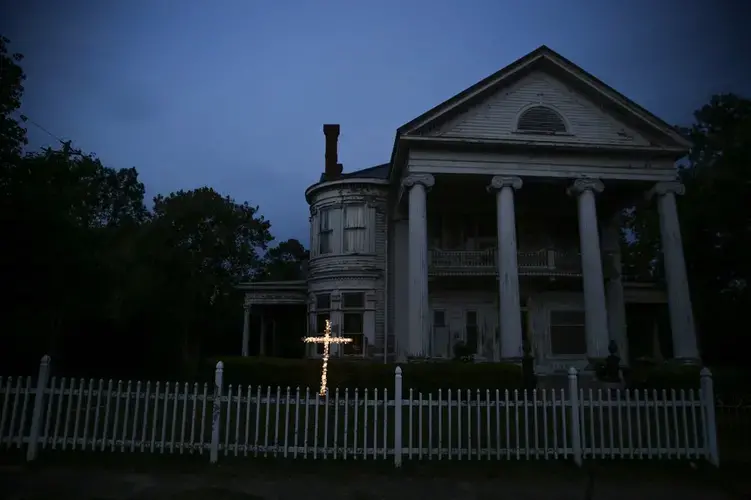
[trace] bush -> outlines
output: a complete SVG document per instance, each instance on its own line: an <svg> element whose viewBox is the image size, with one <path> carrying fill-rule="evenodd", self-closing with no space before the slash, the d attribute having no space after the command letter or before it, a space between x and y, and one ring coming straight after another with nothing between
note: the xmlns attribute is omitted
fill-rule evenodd
<svg viewBox="0 0 751 500"><path fill-rule="evenodd" d="M700 376L701 366L689 365L673 362L667 362L658 364L646 361L640 361L633 364L630 370L625 371L627 383L630 387L638 389L665 389L667 390L674 389L678 390L683 389L699 389L700 385Z"/></svg>
<svg viewBox="0 0 751 500"><path fill-rule="evenodd" d="M403 377L403 395L408 398L410 388L425 393L437 393L438 389L446 390L467 389L482 391L500 389L521 389L527 387L521 366L501 363L478 363L432 362L428 363L409 363L401 365ZM213 380L213 369L220 359L224 365L224 383L258 386L306 387L316 390L320 387L321 361L312 359L289 359L258 357L226 357L209 360L206 370L208 380ZM396 364L386 364L362 360L331 359L329 363L328 384L330 388L388 389L393 392Z"/></svg>

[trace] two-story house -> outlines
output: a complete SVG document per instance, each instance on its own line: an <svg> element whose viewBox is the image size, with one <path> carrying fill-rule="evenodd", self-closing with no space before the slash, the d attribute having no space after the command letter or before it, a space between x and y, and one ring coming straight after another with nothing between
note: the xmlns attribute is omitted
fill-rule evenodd
<svg viewBox="0 0 751 500"><path fill-rule="evenodd" d="M326 319L331 319L337 333L354 339L339 355L451 358L458 343L482 361L519 361L525 352L534 356L536 371L544 373L572 366L582 368L607 356L610 340L616 341L621 357L627 361L626 303L664 299L668 304L674 357L691 361L699 358L675 199L684 189L676 180L675 162L686 154L691 145L668 124L553 51L543 46L397 129L389 163L345 174L337 158L338 125L323 125L326 142L325 172L304 194L310 206L311 252L307 281L246 286L246 306L277 300L305 305L311 332L321 332ZM659 213L667 289L658 293L633 287L620 274L619 235L621 210L636 203L653 203ZM244 353L251 336L246 325Z"/></svg>

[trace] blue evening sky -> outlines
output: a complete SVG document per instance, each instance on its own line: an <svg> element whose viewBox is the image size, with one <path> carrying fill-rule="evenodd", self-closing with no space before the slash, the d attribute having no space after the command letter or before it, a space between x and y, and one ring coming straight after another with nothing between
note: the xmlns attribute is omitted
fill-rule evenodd
<svg viewBox="0 0 751 500"><path fill-rule="evenodd" d="M109 167L137 167L149 195L208 185L239 200L259 205L277 239L295 237L308 244L308 211L302 192L318 179L324 164L322 123L341 123L340 158L347 172L389 161L395 128L544 43L669 122L689 124L693 112L715 92L732 91L751 96L751 79L748 72L749 36L741 32L742 2L657 1L635 0L624 2L568 1L320 0L213 0L45 1L25 0L4 15L2 33L12 39L11 50L25 53L26 89L23 112L49 132L99 156ZM32 147L54 145L56 140L32 124L28 127Z"/></svg>

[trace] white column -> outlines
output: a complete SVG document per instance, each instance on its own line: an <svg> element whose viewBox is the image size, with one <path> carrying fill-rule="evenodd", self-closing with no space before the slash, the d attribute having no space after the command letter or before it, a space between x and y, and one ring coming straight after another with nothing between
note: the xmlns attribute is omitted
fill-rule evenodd
<svg viewBox="0 0 751 500"><path fill-rule="evenodd" d="M520 362L523 356L523 346L517 256L517 241L515 221L514 191L522 188L522 180L518 177L511 177L495 176L487 188L488 192L496 192L497 213L498 262L499 280L500 326L500 358L506 361Z"/></svg>
<svg viewBox="0 0 751 500"><path fill-rule="evenodd" d="M609 339L605 292L602 265L598 228L595 194L603 191L604 187L601 181L594 179L577 179L569 189L569 194L577 196L578 212L578 221L582 267L582 275L585 309L585 320L587 355L590 360L605 359L608 354L607 347Z"/></svg>
<svg viewBox="0 0 751 500"><path fill-rule="evenodd" d="M675 195L682 195L685 191L684 186L677 182L663 182L655 185L651 193L657 195L660 229L665 273L667 285L669 310L673 344L673 353L675 358L688 361L698 360L698 350L684 255Z"/></svg>
<svg viewBox="0 0 751 500"><path fill-rule="evenodd" d="M604 227L602 238L604 251L608 254L607 257L610 261L612 275L608 277L606 284L606 293L609 338L615 341L618 347L618 355L621 359L621 365L628 365L628 346L625 301L622 278L622 262L620 250L620 225L621 219L617 215Z"/></svg>
<svg viewBox="0 0 751 500"><path fill-rule="evenodd" d="M245 357L249 356L250 325L250 319L251 305L247 300L244 304L244 314L243 331L242 342L241 355Z"/></svg>
<svg viewBox="0 0 751 500"><path fill-rule="evenodd" d="M408 292L408 323L409 327L407 353L412 356L424 356L428 354L429 336L428 271L427 228L426 193L434 184L434 176L427 174L413 174L403 180L403 186L409 189L409 226L408 271L409 275Z"/></svg>

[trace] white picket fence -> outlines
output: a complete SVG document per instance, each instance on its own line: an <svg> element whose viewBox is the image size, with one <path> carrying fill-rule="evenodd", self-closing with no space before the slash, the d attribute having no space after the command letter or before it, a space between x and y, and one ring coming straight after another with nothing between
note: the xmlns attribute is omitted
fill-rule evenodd
<svg viewBox="0 0 751 500"><path fill-rule="evenodd" d="M35 385L31 377L0 379L0 450L26 446L27 461L35 459L40 450L174 454L207 454L213 464L222 456L380 460L389 459L398 467L406 460L429 460L572 459L581 466L583 459L602 458L652 459L706 459L719 466L712 378L708 369L704 369L698 390L645 391L580 389L576 369L569 369L569 389L503 390L440 390L432 394L417 393L411 389L403 393L402 369L396 368L393 389L332 389L325 398L309 388L235 386L223 384L223 363L217 363L214 386L182 383L49 378L49 358L44 356Z"/></svg>

